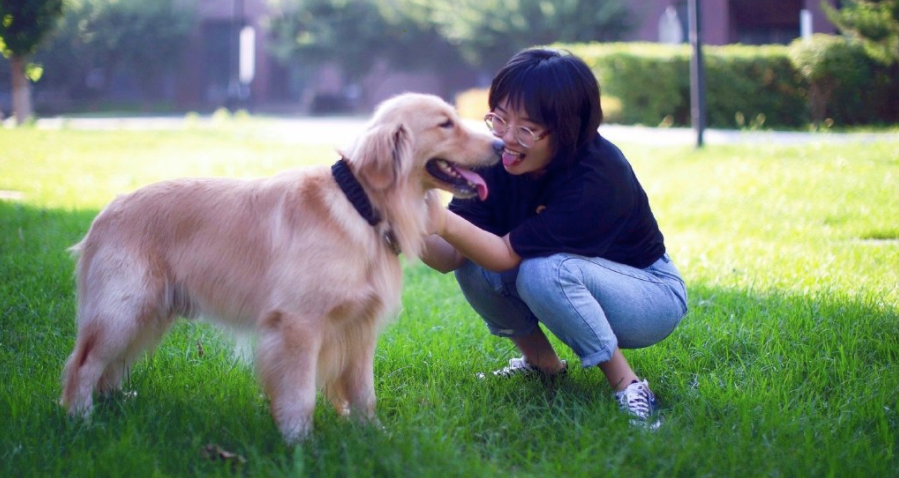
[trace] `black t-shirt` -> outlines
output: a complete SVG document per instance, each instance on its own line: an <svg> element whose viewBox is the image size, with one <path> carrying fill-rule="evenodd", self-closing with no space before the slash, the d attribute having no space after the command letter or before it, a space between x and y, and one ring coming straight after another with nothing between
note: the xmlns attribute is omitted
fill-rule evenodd
<svg viewBox="0 0 899 478"><path fill-rule="evenodd" d="M452 199L451 210L481 228L500 236L510 233L511 247L523 258L544 256L565 252L591 257L598 257L640 268L648 267L665 253L664 239L651 210L647 196L628 161L616 146L599 135L579 152L572 168L554 167L538 180L525 175L516 176L505 172L502 163L478 171L487 183L489 194L485 201Z"/></svg>

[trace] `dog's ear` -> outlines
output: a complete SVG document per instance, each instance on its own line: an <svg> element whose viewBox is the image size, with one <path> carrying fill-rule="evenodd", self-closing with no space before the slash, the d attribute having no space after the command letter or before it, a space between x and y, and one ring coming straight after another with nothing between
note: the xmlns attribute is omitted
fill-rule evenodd
<svg viewBox="0 0 899 478"><path fill-rule="evenodd" d="M364 135L358 148L355 149L355 158L350 159L358 162L360 172L370 186L378 190L383 190L394 186L399 178L406 174L411 162L411 139L406 128L401 125L379 126L370 130Z"/></svg>

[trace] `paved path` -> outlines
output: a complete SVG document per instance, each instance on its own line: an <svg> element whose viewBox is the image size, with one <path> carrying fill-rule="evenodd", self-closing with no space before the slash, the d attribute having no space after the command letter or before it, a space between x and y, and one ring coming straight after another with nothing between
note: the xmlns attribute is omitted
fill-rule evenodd
<svg viewBox="0 0 899 478"><path fill-rule="evenodd" d="M311 144L343 145L361 132L366 119L353 117L305 117L301 118L267 118L262 122L253 122L253 129L264 130L266 135L283 135L293 141ZM885 133L836 133L830 132L814 133L771 131L744 131L709 129L704 132L704 143L709 145L730 144L781 144L785 145L813 143L868 143L876 141L899 141L899 132ZM65 128L85 130L179 130L193 125L199 127L213 124L211 117L203 117L187 120L183 117L148 117L144 118L80 118L72 119L54 118L38 119L37 128L52 129ZM634 142L657 145L696 145L696 134L691 128L656 128L608 124L600 126L600 132L614 142ZM480 127L480 121L470 121L473 126Z"/></svg>

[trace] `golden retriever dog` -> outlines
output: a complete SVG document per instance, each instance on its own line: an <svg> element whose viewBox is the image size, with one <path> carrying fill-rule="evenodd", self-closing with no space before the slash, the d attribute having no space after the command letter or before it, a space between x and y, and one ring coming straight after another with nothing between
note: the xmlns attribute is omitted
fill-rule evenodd
<svg viewBox="0 0 899 478"><path fill-rule="evenodd" d="M311 167L253 180L200 178L163 181L117 198L98 215L83 240L71 248L79 255L76 273L78 288L77 339L65 366L61 402L71 415L89 417L95 391L103 395L120 389L125 372L141 354L153 348L177 317L201 318L257 334L255 365L278 428L287 442L303 440L311 430L317 391L322 390L338 412L376 421L373 359L379 330L400 308L402 280L400 252L410 259L419 257L428 228L428 208L441 188L461 198L487 194L483 180L469 169L496 163L502 142L490 135L466 128L451 105L434 96L406 92L380 104L364 130L333 166Z"/></svg>

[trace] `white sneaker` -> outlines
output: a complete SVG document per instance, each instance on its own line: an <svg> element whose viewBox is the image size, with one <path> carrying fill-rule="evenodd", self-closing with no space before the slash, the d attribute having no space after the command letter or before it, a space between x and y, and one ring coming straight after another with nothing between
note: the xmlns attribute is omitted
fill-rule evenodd
<svg viewBox="0 0 899 478"><path fill-rule="evenodd" d="M645 425L652 429L656 429L661 425L661 420L652 420L659 407L658 401L649 387L648 381L644 379L643 381L633 381L625 390L614 393L614 397L618 402L621 409L633 417L630 424L637 425Z"/></svg>
<svg viewBox="0 0 899 478"><path fill-rule="evenodd" d="M513 358L509 360L509 365L500 369L492 371L491 374L496 377L507 378L516 376L537 377L547 379L557 380L566 376L568 369L566 360L562 360L563 368L558 372L554 374L547 374L528 362L523 356L518 358ZM478 379L484 379L487 375L482 372L477 374Z"/></svg>

